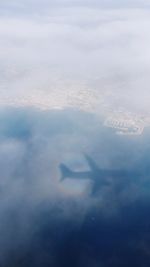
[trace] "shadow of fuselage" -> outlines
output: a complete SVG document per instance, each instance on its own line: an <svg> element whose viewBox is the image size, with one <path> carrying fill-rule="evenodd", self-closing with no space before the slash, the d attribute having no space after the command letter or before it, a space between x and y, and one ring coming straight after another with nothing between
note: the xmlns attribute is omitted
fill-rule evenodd
<svg viewBox="0 0 150 267"><path fill-rule="evenodd" d="M95 195L99 190L102 187L107 186L111 186L112 184L116 184L119 189L120 186L120 188L126 184L130 183L131 180L136 177L139 176L139 173L132 170L118 169L100 169L97 165L92 158L87 155L85 155L85 157L87 161L90 168L90 170L88 171L73 171L69 169L66 165L61 163L59 166L61 172L61 176L60 181L62 181L67 178L72 179L86 179L90 180L92 183L91 195Z"/></svg>

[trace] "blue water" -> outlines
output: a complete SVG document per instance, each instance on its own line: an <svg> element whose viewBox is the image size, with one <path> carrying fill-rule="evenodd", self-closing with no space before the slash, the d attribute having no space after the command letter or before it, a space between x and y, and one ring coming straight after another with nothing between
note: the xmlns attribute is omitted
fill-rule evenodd
<svg viewBox="0 0 150 267"><path fill-rule="evenodd" d="M102 121L96 116L87 113L70 110L60 111L41 111L33 109L7 109L0 112L0 143L1 147L0 156L0 166L1 170L0 179L1 197L0 214L3 219L0 225L0 233L2 237L0 259L0 266L38 267L57 266L73 267L120 266L149 266L150 262L150 156L150 133L148 128L142 136L116 136L115 131L103 127ZM100 168L133 170L140 175L128 178L118 177L112 181L111 185L107 187L102 187L97 195L92 197L87 189L81 194L72 194L60 188L58 166L62 161L66 163L73 162L75 168L77 159L87 167L84 161L83 153L88 153L96 162Z"/></svg>

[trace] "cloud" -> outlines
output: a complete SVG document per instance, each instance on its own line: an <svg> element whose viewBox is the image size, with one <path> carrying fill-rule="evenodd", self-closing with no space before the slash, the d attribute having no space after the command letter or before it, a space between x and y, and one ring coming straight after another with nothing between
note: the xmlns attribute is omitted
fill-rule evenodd
<svg viewBox="0 0 150 267"><path fill-rule="evenodd" d="M60 173L58 168L61 161L74 170L78 169L85 170L89 168L82 153L87 153L94 158L100 167L108 169L117 168L132 168L138 170L145 170L148 163L147 153L149 153L146 136L139 142L135 140L129 140L125 137L119 138L99 123L99 119L94 115L86 113L68 110L62 111L42 111L26 108L4 109L0 110L0 123L1 127L0 136L0 190L1 194L0 215L2 219L0 223L1 246L0 261L4 266L20 262L20 266L43 266L43 261L46 267L51 263L54 267L73 263L75 257L77 267L88 261L92 263L108 266L108 260L115 262L111 253L114 242L115 227L119 227L122 236L117 238L118 242L125 242L125 247L128 241L125 236L126 228L126 223L132 232L135 221L134 216L144 216L140 228L143 234L145 222L150 221L146 212L149 206L149 175L143 171L140 178L134 177L125 180L121 177L113 181L112 185L108 187L101 187L98 196L90 197L91 184L78 181L72 183L68 180L63 183L59 183ZM140 240L129 234L130 243L138 241L139 249L143 251ZM120 243L121 251L117 253L118 261L122 263L122 243ZM97 244L102 245L105 240L106 244L98 255ZM126 247L126 252L134 251L134 246ZM120 219L125 216L126 212L129 212L126 222ZM108 257L103 256L108 248ZM106 234L101 238L102 230ZM112 243L108 247L108 238Z"/></svg>
<svg viewBox="0 0 150 267"><path fill-rule="evenodd" d="M110 105L114 99L116 94L122 107L126 101L128 109L133 108L149 110L149 93L147 84L149 83L149 45L150 41L149 36L149 28L150 24L149 15L149 10L145 8L131 8L127 4L127 8L111 8L107 9L95 8L94 3L91 9L85 5L79 6L73 6L69 5L69 7L59 5L55 8L47 9L47 12L40 16L33 14L33 16L25 15L21 17L14 13L8 16L7 14L3 15L1 19L0 28L1 43L0 47L1 69L1 79L3 86L1 90L2 95L9 91L8 96L13 99L19 95L28 98L30 93L36 96L38 92L51 95L51 90L58 87L58 83L62 83L61 87L67 87L66 82L77 83L77 87L83 88L83 82L91 91L96 88L99 95L106 91L110 91L112 95L112 99L105 99L106 104ZM72 91L72 94L76 93L74 87ZM8 101L6 100L2 98L3 103ZM49 3L50 8L52 3Z"/></svg>
<svg viewBox="0 0 150 267"><path fill-rule="evenodd" d="M133 0L129 1L121 0L122 1L114 0L116 1L110 0L99 0L101 1L96 0L90 1L92 0L70 0L72 1L66 0L56 0L55 2L51 0L50 1L46 0L42 1L41 0L35 1L36 0L28 1L30 0L19 2L18 0L14 0L10 2L10 0L6 0L5 3L1 3L1 6L7 10L14 10L12 11L19 9L22 11L30 13L30 12L33 13L38 11L40 12L49 8L53 8L66 7L64 8L71 7L91 7L108 8L126 8L130 7L131 8L135 8L139 7L140 8L149 7L149 3L147 2L144 3L142 0L136 0L138 1Z"/></svg>
<svg viewBox="0 0 150 267"><path fill-rule="evenodd" d="M149 30L150 25L149 12L149 4L142 1L59 1L6 1L0 4L1 9L0 34L0 72L1 90L0 129L0 194L1 198L0 207L0 265L25 267L70 266L76 267L85 266L141 266L149 266L149 199L149 130L145 131L143 135L133 138L122 136L116 136L113 131L103 127L101 123L101 116L105 108L109 112L123 106L128 111L133 110L138 113L143 112L149 113L149 49L150 45ZM111 186L100 188L98 195L92 198L90 194L91 184L87 183L67 180L59 183L60 173L58 166L62 162L72 169L88 170L89 167L82 154L89 153L101 168L112 169L136 169L140 175L125 180L121 177L112 182ZM95 113L95 99L100 99ZM84 112L79 111L80 107L84 107ZM40 108L49 109L42 112ZM52 110L54 106L60 110ZM11 104L16 108L7 107Z"/></svg>
<svg viewBox="0 0 150 267"><path fill-rule="evenodd" d="M69 158L75 161L77 153L81 158L81 151L89 146L87 137L85 141L84 132L87 131L89 136L91 130L87 126L87 130L79 128L82 123L90 119L91 115L82 115L80 120L80 113L56 112L45 112L35 111L31 109L1 109L0 116L1 133L0 136L0 170L1 168L0 181L1 200L0 209L0 216L3 218L0 223L1 244L0 263L9 265L9 261L13 261L12 256L17 258L22 257L22 253L27 253L31 244L35 245L34 238L40 238L38 231L46 231L49 223L51 234L56 224L66 225L66 222L70 224L67 232L79 227L84 219L86 212L93 203L86 193L86 184L81 184L81 189L78 183L74 183L75 188L71 188L72 184L67 183L59 184L60 174L58 167L61 161L65 161ZM59 243L59 237L56 236L56 240L49 240L49 247ZM56 254L56 249L52 248L48 261L53 255L53 249ZM57 233L63 235L61 226Z"/></svg>

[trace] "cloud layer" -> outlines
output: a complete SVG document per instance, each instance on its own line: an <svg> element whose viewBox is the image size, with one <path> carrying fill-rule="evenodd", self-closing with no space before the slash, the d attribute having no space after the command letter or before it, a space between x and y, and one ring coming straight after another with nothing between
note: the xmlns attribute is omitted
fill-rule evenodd
<svg viewBox="0 0 150 267"><path fill-rule="evenodd" d="M74 109L66 109L68 101L72 103L75 99L83 107L83 99L91 107L93 92L95 99L101 99L97 109L101 114L103 108L114 111L120 106L138 113L142 112L149 113L150 95L149 91L150 47L149 29L150 27L149 4L142 1L110 1L59 0L53 1L42 0L11 1L7 0L0 4L0 63L0 104L4 106L0 111L0 254L0 267L41 267L54 266L91 267L103 266L107 267L128 266L150 266L150 237L149 232L150 222L149 211L150 205L149 190L150 186L149 179L149 130L145 131L143 135L132 138L115 135L113 131L102 126L99 114L90 113L91 109L87 108L85 113ZM91 185L90 181L84 182L67 180L60 184L60 177L59 164L64 163L74 170L87 170L89 167L84 157L84 152L91 156L101 168L112 169L134 169L139 173L138 177L130 177L126 180L121 177L114 179L110 186L100 188L98 196L90 197ZM22 106L31 106L35 105L39 108L50 99L59 107L61 100L64 106L63 110L55 111L49 106L49 111L41 111L37 109ZM16 108L8 107L11 102Z"/></svg>
<svg viewBox="0 0 150 267"><path fill-rule="evenodd" d="M64 266L68 265L79 266L86 264L114 266L128 260L130 264L135 262L137 257L141 260L146 261L147 250L149 249L149 242L145 236L149 226L149 216L147 212L149 208L149 160L147 156L150 150L147 144L148 138L147 134L139 139L130 140L123 136L119 138L113 132L101 126L98 118L93 115L72 111L42 112L32 109L5 109L0 112L1 133L0 138L0 184L1 194L0 215L2 219L0 223L1 246L0 261L2 266L27 266L50 266ZM92 156L101 168L112 169L133 169L141 173L140 177L130 177L126 180L120 177L113 181L109 187L101 187L97 196L91 197L90 193L91 187L90 182L85 183L67 180L62 183L59 182L60 176L59 165L62 161L74 170L87 170L89 167L84 157L84 152ZM131 251L133 254L131 261L130 257ZM118 252L118 243L120 248Z"/></svg>
<svg viewBox="0 0 150 267"><path fill-rule="evenodd" d="M63 90L66 85L63 81L69 81L76 82L78 87L82 87L82 82L86 83L90 90L96 87L98 95L107 90L113 95L117 95L121 106L126 102L129 109L132 107L140 110L141 108L149 112L149 91L148 87L149 81L149 49L150 45L149 32L150 22L149 15L149 11L140 0L138 5L137 3L124 1L112 3L111 1L105 2L108 8L102 8L104 2L76 2L60 1L55 3L47 1L44 3L40 1L35 3L34 1L30 3L31 11L29 12L29 2L20 4L25 8L26 12L18 14L14 12L9 14L12 8L8 0L6 11L1 14L0 32L1 42L0 49L1 67L2 95L5 95L5 90L12 99L19 95L25 97L40 91L46 93L58 87L58 81L61 81ZM113 101L113 96L111 100L107 99L106 104ZM11 4L17 6L19 1L16 1ZM46 6L45 12L40 14L42 9Z"/></svg>

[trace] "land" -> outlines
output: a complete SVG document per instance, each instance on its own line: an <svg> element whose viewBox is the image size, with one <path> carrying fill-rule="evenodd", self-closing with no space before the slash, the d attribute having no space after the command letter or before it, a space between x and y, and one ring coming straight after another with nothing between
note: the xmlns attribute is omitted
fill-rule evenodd
<svg viewBox="0 0 150 267"><path fill-rule="evenodd" d="M119 89L114 91L113 84L111 81L107 84L107 79L98 81L96 86L84 81L78 81L63 77L54 72L50 71L51 75L46 81L45 76L42 82L35 81L30 73L32 71L27 69L18 70L14 67L8 67L6 71L1 71L0 79L1 83L0 94L1 94L0 103L0 107L34 107L43 110L48 110L72 108L95 114L104 120L104 126L107 127L114 128L117 134L122 135L141 135L146 127L150 126L150 114L143 112L136 112L123 105L126 95L119 95ZM117 86L117 89L120 85L124 89L125 85L120 83ZM100 83L103 89L99 88ZM127 90L121 90L121 92L125 92Z"/></svg>
<svg viewBox="0 0 150 267"><path fill-rule="evenodd" d="M145 127L150 126L150 117L145 115L138 115L137 117L137 114L125 111L123 112L115 112L111 114L105 119L104 124L106 127L110 127L115 129L117 134L124 135L141 135L143 132Z"/></svg>

